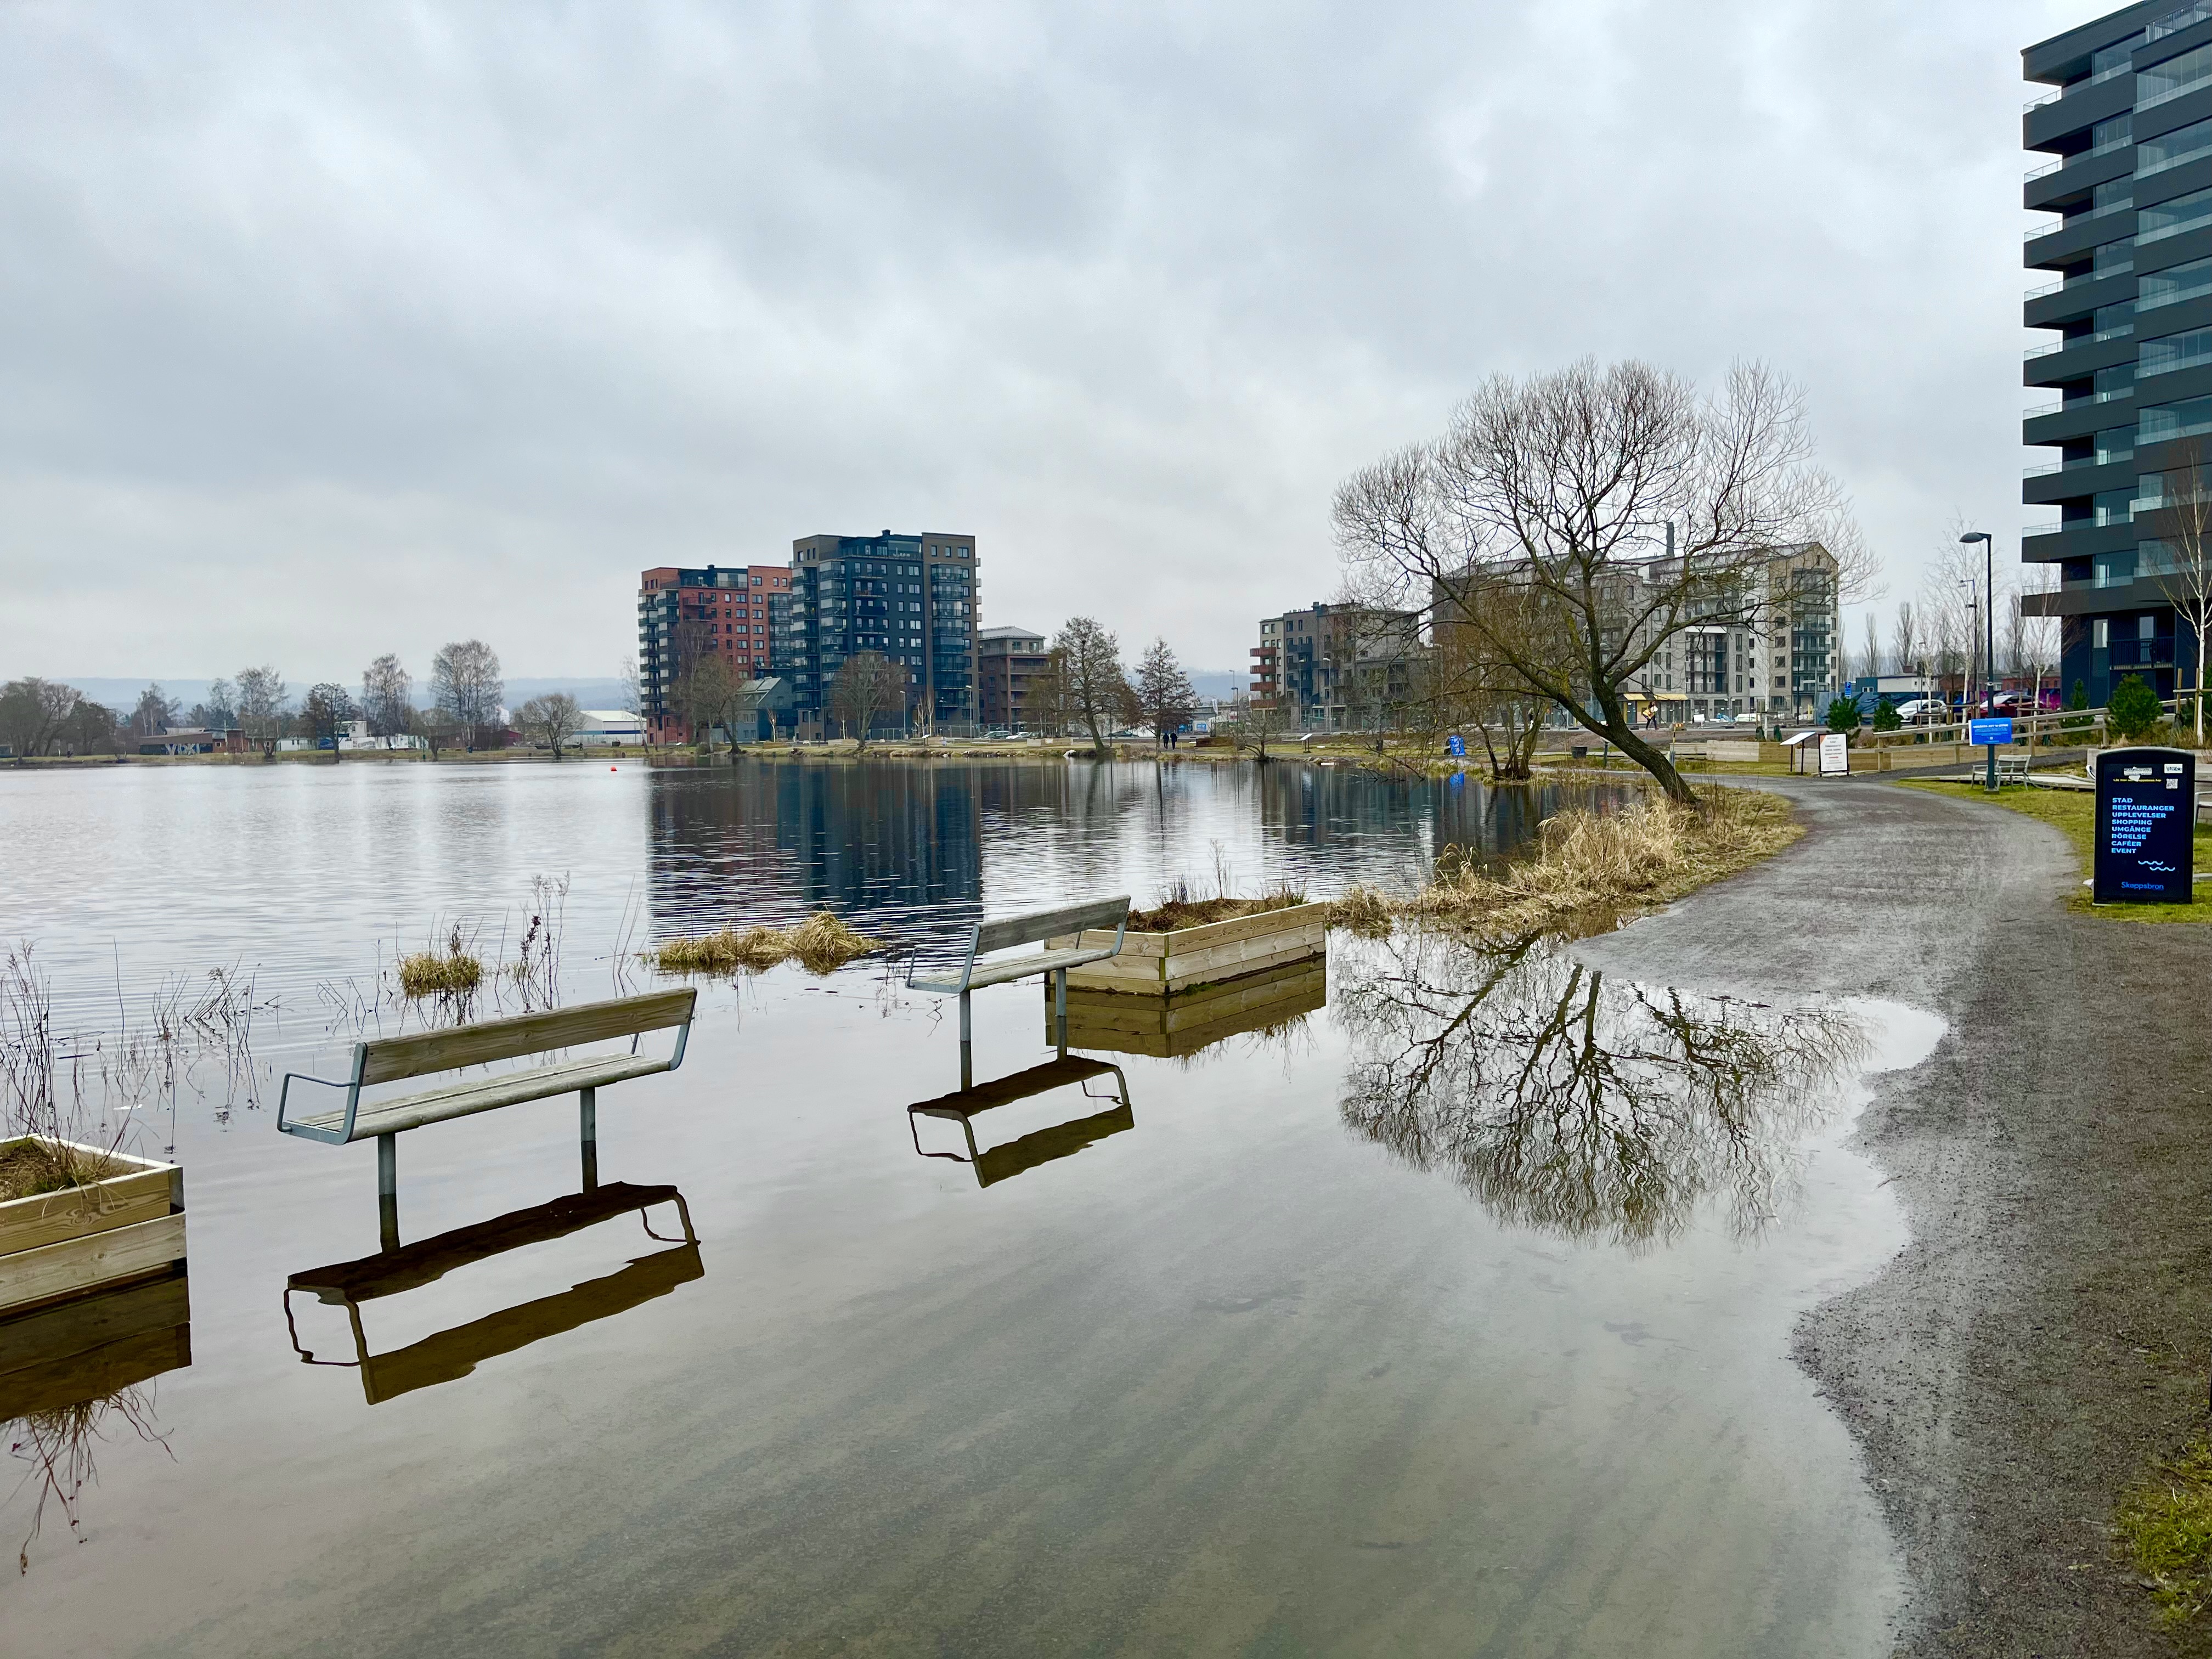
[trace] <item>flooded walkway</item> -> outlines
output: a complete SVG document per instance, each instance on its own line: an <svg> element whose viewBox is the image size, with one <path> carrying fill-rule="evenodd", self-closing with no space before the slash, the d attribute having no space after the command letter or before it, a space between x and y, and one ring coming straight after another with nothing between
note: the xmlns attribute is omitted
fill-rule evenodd
<svg viewBox="0 0 2212 1659"><path fill-rule="evenodd" d="M1849 1435L1789 1352L1802 1311L1872 1273L1905 1242L1895 1199L1844 1141L1875 1078L1924 1058L1942 1026L1911 1001L1805 1000L1784 984L1723 1000L1534 945L1514 954L1338 937L1311 1001L1261 999L1253 1019L1195 1053L1094 1047L1121 1074L1006 1102L975 1115L976 1146L1026 1150L971 1165L959 1126L906 1111L958 1088L956 1036L943 1008L861 964L822 981L785 969L708 994L682 1070L609 1091L598 1109L599 1200L579 1198L574 1103L551 1101L433 1127L402 1140L403 1260L379 1256L372 1149L293 1143L254 1111L179 1108L173 1135L191 1194L191 1363L149 1385L149 1439L111 1422L75 1542L50 1507L27 1572L0 1586L0 1622L40 1653L1126 1653L1886 1654L1904 1583ZM1030 985L977 996L978 1082L1048 1058L1042 1000ZM1288 833L1261 818L1242 842L1287 858ZM1191 861L1219 836L1187 832L1156 860Z"/></svg>

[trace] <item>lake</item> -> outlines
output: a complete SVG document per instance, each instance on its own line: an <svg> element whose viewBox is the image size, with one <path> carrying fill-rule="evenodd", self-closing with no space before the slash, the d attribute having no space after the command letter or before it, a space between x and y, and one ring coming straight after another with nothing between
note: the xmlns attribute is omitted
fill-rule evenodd
<svg viewBox="0 0 2212 1659"><path fill-rule="evenodd" d="M974 920L1111 890L1412 884L1444 844L1507 851L1570 797L1289 763L1261 769L766 763L732 769L382 766L0 773L1 933L37 943L82 1088L187 1170L190 1279L133 1306L176 1345L163 1369L69 1414L18 1417L0 1518L28 1565L0 1582L3 1628L39 1653L1885 1653L1902 1577L1847 1435L1787 1357L1797 1314L1873 1271L1905 1241L1897 1208L1845 1140L1870 1076L1923 1056L1941 1027L1910 1008L1734 1000L1600 975L1549 943L1333 937L1327 970L1286 973L1193 1047L1078 1016L1069 1035L1093 1075L964 1111L951 1005L904 988L904 966L955 951ZM398 1142L403 1259L380 1254L372 1149L315 1146L273 1131L277 1073L335 1073L353 1036L404 1023L379 984L394 954L459 930L508 961L534 913L558 915L561 994L572 1000L665 982L629 959L649 940L832 909L893 950L820 979L791 968L707 986L682 1068L601 1092L596 1189L581 1188L574 1104L551 1100L428 1127ZM1024 1073L1052 1057L1043 998L1033 982L976 995L977 1081ZM232 965L254 1009L247 1030L142 1040Z"/></svg>

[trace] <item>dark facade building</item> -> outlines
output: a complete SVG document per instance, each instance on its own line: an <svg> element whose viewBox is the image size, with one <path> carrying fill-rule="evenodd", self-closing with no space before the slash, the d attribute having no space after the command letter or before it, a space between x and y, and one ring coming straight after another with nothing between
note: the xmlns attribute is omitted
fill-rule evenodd
<svg viewBox="0 0 2212 1659"><path fill-rule="evenodd" d="M1374 730L1399 723L1407 704L1418 694L1425 653L1418 613L1318 603L1307 609L1261 620L1261 644L1252 648L1251 701L1256 705L1280 708L1286 722L1304 731Z"/></svg>
<svg viewBox="0 0 2212 1659"><path fill-rule="evenodd" d="M781 566L755 566L694 569L665 567L641 571L639 599L639 680L643 714L654 742L688 742L694 735L679 707L682 675L688 662L702 653L719 656L738 679L750 680L769 674L774 629L788 601L792 573Z"/></svg>
<svg viewBox="0 0 2212 1659"><path fill-rule="evenodd" d="M1032 708L1032 682L1049 671L1052 660L1045 636L1025 629L1008 626L978 630L979 720L987 727L1026 732L1044 730L1044 723Z"/></svg>
<svg viewBox="0 0 2212 1659"><path fill-rule="evenodd" d="M978 721L976 662L980 585L975 537L947 533L895 534L888 531L873 537L813 536L795 540L789 574L791 603L775 638L770 667L791 679L802 733L818 725L828 713L831 686L848 656L875 650L907 670L908 708L915 724L964 734Z"/></svg>
<svg viewBox="0 0 2212 1659"><path fill-rule="evenodd" d="M2023 143L2040 159L2025 183L2025 206L2061 216L2027 233L2026 265L2048 277L2027 295L2024 322L2054 333L2028 352L2024 381L2051 394L2024 418L2023 441L2049 447L2050 459L2028 471L2023 500L2058 508L2059 520L2023 534L2023 561L2059 567L2057 592L2030 597L2032 612L2061 617L2061 684L2100 706L2124 677L2138 673L2166 697L2193 684L2195 642L2174 605L2179 513L2212 449L2212 4L2162 3L2130 7L2025 50L2025 78L2052 88L2027 108Z"/></svg>

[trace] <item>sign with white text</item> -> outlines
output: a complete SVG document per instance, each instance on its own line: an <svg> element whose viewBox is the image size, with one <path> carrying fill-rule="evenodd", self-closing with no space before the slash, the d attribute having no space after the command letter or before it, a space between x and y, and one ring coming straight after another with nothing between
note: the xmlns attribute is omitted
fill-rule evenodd
<svg viewBox="0 0 2212 1659"><path fill-rule="evenodd" d="M2185 750L2148 746L2106 750L2096 757L2096 810L2093 898L2099 903L2149 902L2185 903L2193 902L2194 755Z"/></svg>
<svg viewBox="0 0 2212 1659"><path fill-rule="evenodd" d="M1970 720L1968 726L1968 741L1971 745L2008 745L2014 742L2014 723L2010 718L1978 718Z"/></svg>

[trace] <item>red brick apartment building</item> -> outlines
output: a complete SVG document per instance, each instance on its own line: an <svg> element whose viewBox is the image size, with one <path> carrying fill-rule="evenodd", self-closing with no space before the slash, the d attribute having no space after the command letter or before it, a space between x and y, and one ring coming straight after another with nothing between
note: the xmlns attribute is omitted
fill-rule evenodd
<svg viewBox="0 0 2212 1659"><path fill-rule="evenodd" d="M757 565L746 567L659 568L641 571L639 599L639 677L642 711L653 742L688 742L694 734L675 705L675 691L688 654L702 650L718 655L744 678L763 678L771 672L771 640L789 605L791 571L787 565Z"/></svg>

